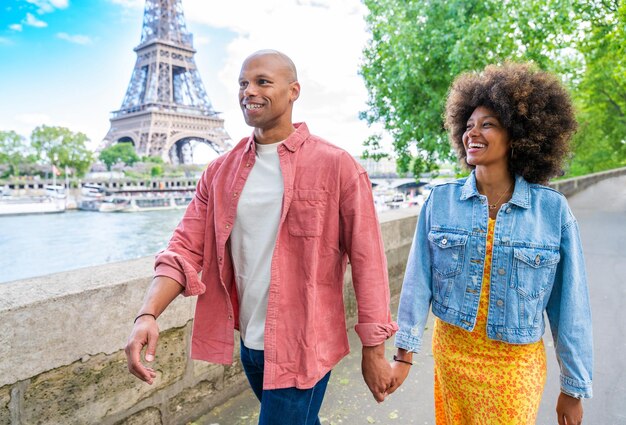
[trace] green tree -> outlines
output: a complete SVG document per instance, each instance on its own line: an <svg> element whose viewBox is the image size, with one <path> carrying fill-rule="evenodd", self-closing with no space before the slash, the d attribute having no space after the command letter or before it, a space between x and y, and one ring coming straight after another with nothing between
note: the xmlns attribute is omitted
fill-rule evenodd
<svg viewBox="0 0 626 425"><path fill-rule="evenodd" d="M9 168L9 176L18 176L20 171L20 166L25 165L32 164L36 161L34 155L30 152L30 148L23 137L14 131L0 131L0 164L6 164Z"/></svg>
<svg viewBox="0 0 626 425"><path fill-rule="evenodd" d="M363 0L370 12L366 18L372 40L364 51L364 62L360 70L369 94L368 103L369 109L360 115L370 124L382 123L386 131L391 134L400 172L412 171L416 174L436 168L436 163L453 157L443 126L442 114L448 89L454 78L463 71L480 70L487 64L513 60L532 60L542 68L558 71L570 80L576 80L581 57L571 53L578 27L573 19L575 9L572 0L545 0L530 2L522 0L455 0L441 1L419 0ZM374 137L365 142L366 148L372 148L375 156L379 147L378 138Z"/></svg>
<svg viewBox="0 0 626 425"><path fill-rule="evenodd" d="M66 167L74 169L77 175L81 176L85 174L93 162L93 153L85 146L89 141L88 137L82 132L75 133L64 127L42 125L35 128L31 135L31 144L37 152L37 156L48 163L57 167L62 170Z"/></svg>
<svg viewBox="0 0 626 425"><path fill-rule="evenodd" d="M108 170L111 171L111 167L115 164L119 162L123 163L129 166L131 166L140 160L132 144L123 142L124 143L118 143L102 150L99 155L99 159L106 165Z"/></svg>
<svg viewBox="0 0 626 425"><path fill-rule="evenodd" d="M574 140L574 155L569 172L574 175L602 170L626 165L626 3L608 0L600 1L596 0L581 4L579 10L580 20L585 23L585 36L579 45L579 49L584 57L586 65L579 84L574 94L580 111L579 117L580 129Z"/></svg>

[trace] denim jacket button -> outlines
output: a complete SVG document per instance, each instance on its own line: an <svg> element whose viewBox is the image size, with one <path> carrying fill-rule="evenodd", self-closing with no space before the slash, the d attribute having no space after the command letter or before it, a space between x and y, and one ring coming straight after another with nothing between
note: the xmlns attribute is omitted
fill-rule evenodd
<svg viewBox="0 0 626 425"><path fill-rule="evenodd" d="M541 259L539 255L537 255L535 259L535 263L536 265L540 265L541 261Z"/></svg>
<svg viewBox="0 0 626 425"><path fill-rule="evenodd" d="M512 209L509 207L504 211L508 214L511 213Z"/></svg>
<svg viewBox="0 0 626 425"><path fill-rule="evenodd" d="M441 240L442 245L446 245L448 241L447 240L446 238L445 238Z"/></svg>
<svg viewBox="0 0 626 425"><path fill-rule="evenodd" d="M499 268L498 270L498 274L501 275L505 275L506 273L505 269L503 268Z"/></svg>
<svg viewBox="0 0 626 425"><path fill-rule="evenodd" d="M499 299L500 300L497 300L496 304L500 307L502 307L504 304L503 300Z"/></svg>
<svg viewBox="0 0 626 425"><path fill-rule="evenodd" d="M501 333L497 333L496 336L498 339L502 339L502 334Z"/></svg>
<svg viewBox="0 0 626 425"><path fill-rule="evenodd" d="M411 333L413 336L417 336L419 334L419 330L418 326L416 326L411 329Z"/></svg>

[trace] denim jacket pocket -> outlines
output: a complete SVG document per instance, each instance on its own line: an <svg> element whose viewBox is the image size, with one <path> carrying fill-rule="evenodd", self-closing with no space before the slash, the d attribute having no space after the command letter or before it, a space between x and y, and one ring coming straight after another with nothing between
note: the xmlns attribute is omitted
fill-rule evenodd
<svg viewBox="0 0 626 425"><path fill-rule="evenodd" d="M556 250L518 247L514 247L514 270L513 283L519 298L520 327L534 326L540 316L543 312L544 302L543 294L552 287L557 266L560 260L560 253Z"/></svg>
<svg viewBox="0 0 626 425"><path fill-rule="evenodd" d="M295 190L286 218L289 234L293 236L308 237L318 237L322 234L324 214L326 204L327 192L318 190Z"/></svg>
<svg viewBox="0 0 626 425"><path fill-rule="evenodd" d="M464 259L465 248L468 238L468 234L460 234L443 231L431 231L428 236L431 245L432 259L432 264L434 271L444 277L451 277L461 272Z"/></svg>

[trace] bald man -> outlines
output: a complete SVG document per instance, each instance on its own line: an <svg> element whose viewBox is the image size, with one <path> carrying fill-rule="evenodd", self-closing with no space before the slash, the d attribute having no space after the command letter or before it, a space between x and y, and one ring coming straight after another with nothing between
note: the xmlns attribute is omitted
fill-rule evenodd
<svg viewBox="0 0 626 425"><path fill-rule="evenodd" d="M358 322L355 328L362 342L362 368L364 379L377 401L383 401L391 384L391 369L384 356L384 342L398 329L389 312L389 292L386 261L369 180L365 171L347 152L310 133L305 123L292 123L292 108L300 93L296 67L288 56L273 50L262 50L254 53L244 60L239 77L239 101L246 123L254 128L252 135L241 140L232 150L213 161L199 180L195 196L165 250L156 256L155 276L138 314L126 348L129 372L151 385L156 377L155 371L141 362L141 350L146 344L145 362L154 361L158 336L157 318L177 295L198 296L193 327L191 357L215 363L232 364L235 328L241 333L240 358L250 384L261 404L259 425L311 425L320 423L318 415L332 368L349 352L343 301L343 276L349 258L358 306Z"/></svg>

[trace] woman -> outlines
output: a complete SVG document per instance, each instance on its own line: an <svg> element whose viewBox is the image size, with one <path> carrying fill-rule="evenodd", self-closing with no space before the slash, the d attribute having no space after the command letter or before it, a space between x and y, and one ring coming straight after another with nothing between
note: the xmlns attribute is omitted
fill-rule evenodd
<svg viewBox="0 0 626 425"><path fill-rule="evenodd" d="M556 78L527 64L507 64L503 66L488 66L483 72L462 74L453 84L446 105L445 124L461 161L471 169L469 177L434 187L421 212L407 267L398 313L399 330L395 344L398 349L393 363L394 383L388 392L393 392L404 380L409 372L413 353L419 350L429 307L436 317L432 343L435 367L436 424L531 424L535 421L546 377L546 357L542 339L545 310L549 321L561 370L561 390L557 404L558 424L582 424L582 398L592 397L592 341L590 307L582 252L577 223L563 195L545 185L550 178L560 174L562 162L568 151L568 142L576 127L572 104L566 91Z"/></svg>

